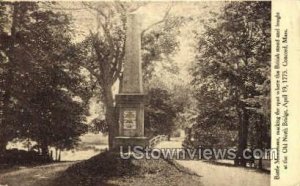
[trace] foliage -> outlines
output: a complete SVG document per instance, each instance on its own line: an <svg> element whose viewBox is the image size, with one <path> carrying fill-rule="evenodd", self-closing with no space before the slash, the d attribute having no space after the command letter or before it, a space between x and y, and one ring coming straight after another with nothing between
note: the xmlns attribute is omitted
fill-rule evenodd
<svg viewBox="0 0 300 186"><path fill-rule="evenodd" d="M270 102L269 98L270 94L270 62L271 58L270 37L270 21L271 9L270 2L232 2L226 4L222 13L218 14L206 24L204 33L195 36L198 42L197 49L196 63L193 68L193 75L194 79L192 83L195 88L195 95L198 101L200 112L198 116L198 123L195 127L201 136L208 128L217 127L223 130L214 130L212 131L234 130L238 131L237 139L239 152L249 146L256 146L253 141L250 145L248 140L249 132L249 127L254 128L256 133L265 132L269 129L269 117L270 109L264 109L269 108ZM258 121L259 125L263 126L264 130L259 130L263 128L254 127L255 123L253 119L254 115L262 115L263 120ZM255 143L267 139L258 137Z"/></svg>
<svg viewBox="0 0 300 186"><path fill-rule="evenodd" d="M184 25L185 19L181 17L169 16L160 26L152 29L152 30L145 33L142 38L142 56L143 78L146 82L150 80L153 76L155 69L158 65L162 65L164 71L172 73L177 73L179 69L174 63L172 60L172 56L178 52L179 42L177 38L180 32L180 27Z"/></svg>
<svg viewBox="0 0 300 186"><path fill-rule="evenodd" d="M16 2L14 3L1 3L0 6L7 19L2 23L1 38L6 45L1 47L1 52L7 59L6 63L1 62L1 67L4 71L3 75L4 83L3 90L5 99L2 107L4 119L1 123L1 131L2 137L1 141L5 144L13 138L29 138L38 142L42 149L44 154L48 153L48 146L51 145L60 149L71 148L78 140L78 136L87 130L84 122L87 111L87 102L90 96L89 91L85 91L88 85L82 76L80 68L75 68L70 64L75 60L70 50L74 48L71 42L70 31L70 18L64 14L41 8L42 3L27 2L23 3ZM7 133L7 127L11 128L12 133Z"/></svg>
<svg viewBox="0 0 300 186"><path fill-rule="evenodd" d="M174 120L176 116L176 108L174 103L171 98L172 95L167 91L163 89L158 88L154 88L149 90L148 94L149 98L149 102L145 109L145 127L146 135L149 136L153 136L161 134L167 135L171 135L174 130L175 127Z"/></svg>
<svg viewBox="0 0 300 186"><path fill-rule="evenodd" d="M100 131L102 133L107 134L108 132L108 126L105 120L106 119L101 119L97 117L98 118L93 119L90 124L90 128L89 131L91 131L95 133L98 133Z"/></svg>

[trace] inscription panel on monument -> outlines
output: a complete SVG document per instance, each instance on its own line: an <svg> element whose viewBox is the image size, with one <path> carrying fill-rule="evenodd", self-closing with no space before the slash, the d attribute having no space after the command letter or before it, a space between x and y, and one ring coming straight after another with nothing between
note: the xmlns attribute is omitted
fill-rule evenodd
<svg viewBox="0 0 300 186"><path fill-rule="evenodd" d="M123 115L123 129L136 129L137 127L136 122L137 114L136 110L124 110Z"/></svg>

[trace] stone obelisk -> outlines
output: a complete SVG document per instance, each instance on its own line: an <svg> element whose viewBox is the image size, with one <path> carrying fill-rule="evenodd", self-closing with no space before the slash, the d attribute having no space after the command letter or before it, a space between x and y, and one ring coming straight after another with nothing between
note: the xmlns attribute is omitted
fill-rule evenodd
<svg viewBox="0 0 300 186"><path fill-rule="evenodd" d="M141 49L141 37L140 20L138 14L132 14L127 15L127 28L126 33L125 54L125 58L124 65L122 83L120 93L116 95L116 104L118 116L118 135L115 139L115 143L114 143L116 147L125 146L137 146L135 145L143 146L147 146L147 138L144 137L144 105L145 95L143 91L142 76Z"/></svg>

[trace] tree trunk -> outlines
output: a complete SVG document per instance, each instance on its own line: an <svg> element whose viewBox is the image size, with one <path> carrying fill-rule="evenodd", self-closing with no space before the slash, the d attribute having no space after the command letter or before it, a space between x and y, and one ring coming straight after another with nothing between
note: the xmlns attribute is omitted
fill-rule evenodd
<svg viewBox="0 0 300 186"><path fill-rule="evenodd" d="M109 132L108 131L109 145L109 149L112 149L114 144L113 144L115 136L117 135L117 121L116 110L114 104L113 93L111 87L113 86L109 84L104 88L104 93L106 108L105 117Z"/></svg>
<svg viewBox="0 0 300 186"><path fill-rule="evenodd" d="M4 140L1 139L0 144L0 155L4 153L6 151L6 147L8 142Z"/></svg>
<svg viewBox="0 0 300 186"><path fill-rule="evenodd" d="M50 160L53 160L53 151L51 149L50 154L50 156L48 156L52 159Z"/></svg>
<svg viewBox="0 0 300 186"><path fill-rule="evenodd" d="M190 128L186 128L187 133L187 137L188 141L191 141L192 135L192 129Z"/></svg>
<svg viewBox="0 0 300 186"><path fill-rule="evenodd" d="M61 149L59 149L58 161L60 162L61 160Z"/></svg>
<svg viewBox="0 0 300 186"><path fill-rule="evenodd" d="M237 166L239 166L241 162L240 158L242 155L242 149L239 147L241 146L240 143L241 145L242 127L243 119L242 114L239 108L236 108L238 115L239 122L238 135L238 147L235 160L234 163Z"/></svg>
<svg viewBox="0 0 300 186"><path fill-rule="evenodd" d="M239 158L235 161L235 165L237 165L244 166L245 168L247 162L243 155L244 150L247 149L248 134L249 118L249 113L244 107L241 112L240 110L239 113L239 120L240 126L239 124L238 139L238 145L237 158Z"/></svg>
<svg viewBox="0 0 300 186"><path fill-rule="evenodd" d="M58 158L58 148L55 148L55 159L57 162Z"/></svg>
<svg viewBox="0 0 300 186"><path fill-rule="evenodd" d="M41 147L42 156L47 157L48 157L49 153L48 148L48 144L46 140L42 140Z"/></svg>
<svg viewBox="0 0 300 186"><path fill-rule="evenodd" d="M265 124L265 120L263 115L261 113L259 118L260 118L258 125L260 126L258 127L259 131L258 132L260 136L259 135L258 144L258 148L262 150L263 148L263 127ZM260 157L259 160L258 167L259 169L263 169L262 160L263 157Z"/></svg>
<svg viewBox="0 0 300 186"><path fill-rule="evenodd" d="M247 149L248 134L249 118L249 112L245 109L243 109L243 121L241 127L241 137L239 145L239 149L243 151L246 149ZM246 161L242 155L241 164L241 166L246 166Z"/></svg>

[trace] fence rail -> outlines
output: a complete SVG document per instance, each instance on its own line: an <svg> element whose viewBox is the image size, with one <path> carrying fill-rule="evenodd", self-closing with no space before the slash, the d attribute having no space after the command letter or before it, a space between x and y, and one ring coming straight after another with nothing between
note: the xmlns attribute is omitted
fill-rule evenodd
<svg viewBox="0 0 300 186"><path fill-rule="evenodd" d="M154 147L159 143L163 141L166 141L168 139L166 135L159 135L157 136L156 136L149 140L149 147L152 148Z"/></svg>

